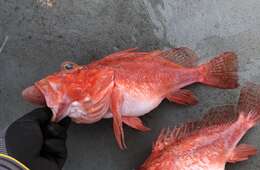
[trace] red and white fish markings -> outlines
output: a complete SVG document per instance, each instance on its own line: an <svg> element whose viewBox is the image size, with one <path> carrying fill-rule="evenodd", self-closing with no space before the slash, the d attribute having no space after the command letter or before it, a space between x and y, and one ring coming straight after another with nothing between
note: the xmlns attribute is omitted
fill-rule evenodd
<svg viewBox="0 0 260 170"><path fill-rule="evenodd" d="M141 167L140 170L188 170L224 170L226 162L235 163L241 161L247 160L250 156L255 155L257 151L254 147L247 144L238 144L241 139L249 129L256 125L260 120L260 85L249 83L243 88L242 88L238 106L231 105L215 107L208 112L201 121L185 123L183 126L170 130L162 131L160 135L153 146L152 152L151 154Z"/></svg>
<svg viewBox="0 0 260 170"><path fill-rule="evenodd" d="M148 130L138 117L148 113L159 105L164 98L180 104L195 104L197 99L190 90L181 89L186 86L197 82L221 88L234 88L238 86L237 67L237 59L235 54L231 52L222 53L208 63L198 66L194 66L197 59L196 53L187 48L177 48L166 51L137 52L135 48L115 53L87 65L83 66L68 62L63 63L61 71L51 75L35 83L35 85L28 88L23 91L24 98L34 103L45 103L53 110L53 121L58 121L67 116L72 117L75 122L80 123L93 123L98 121L103 118L114 118L114 128L116 137L119 145L122 149L125 148L122 124L124 123L143 132Z"/></svg>

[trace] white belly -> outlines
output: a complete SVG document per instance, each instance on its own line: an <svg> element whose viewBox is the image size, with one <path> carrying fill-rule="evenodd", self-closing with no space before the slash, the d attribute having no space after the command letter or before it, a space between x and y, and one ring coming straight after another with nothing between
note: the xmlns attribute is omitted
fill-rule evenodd
<svg viewBox="0 0 260 170"><path fill-rule="evenodd" d="M159 105L163 99L162 97L157 97L137 96L139 97L129 95L128 93L123 93L123 102L121 108L121 114L124 116L141 116L146 114L147 113L148 113ZM106 118L110 118L112 117L112 113L110 111L103 117Z"/></svg>
<svg viewBox="0 0 260 170"><path fill-rule="evenodd" d="M141 116L147 113L148 113L159 105L163 99L164 98L158 98L160 97L155 98L151 97L150 98L142 97L143 98L132 96L126 93L125 95L124 93L124 98L121 111L122 113L122 115L129 116Z"/></svg>

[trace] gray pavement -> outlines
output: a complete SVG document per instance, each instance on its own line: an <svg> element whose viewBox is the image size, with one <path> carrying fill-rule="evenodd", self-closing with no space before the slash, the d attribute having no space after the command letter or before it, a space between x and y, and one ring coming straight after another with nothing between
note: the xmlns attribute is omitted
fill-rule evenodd
<svg viewBox="0 0 260 170"><path fill-rule="evenodd" d="M256 0L210 0L122 0L22 0L0 0L0 45L8 35L8 40L0 54L0 128L4 127L34 107L22 100L20 93L23 88L46 75L57 70L61 62L69 60L82 64L90 63L91 58L100 58L115 51L133 47L138 47L142 50L160 49L172 47L185 46L190 47L198 53L202 62L221 52L228 50L234 51L239 55L240 69L240 83L243 84L247 80L260 83L260 1ZM189 88L199 97L199 104L192 107L182 106L165 101L160 106L142 119L152 129L150 133L142 134L125 126L126 139L128 147L127 151L120 151L115 142L112 129L112 120L106 120L90 125L72 125L69 131L68 147L69 157L63 170L132 170L142 163L149 153L152 142L158 134L159 130L164 127L172 127L184 121L197 119L212 106L235 103L239 94L239 89L231 90L222 90L199 85L193 85ZM231 170L260 170L260 154L247 161L234 165L228 165L226 169ZM249 132L242 141L260 148L260 125Z"/></svg>

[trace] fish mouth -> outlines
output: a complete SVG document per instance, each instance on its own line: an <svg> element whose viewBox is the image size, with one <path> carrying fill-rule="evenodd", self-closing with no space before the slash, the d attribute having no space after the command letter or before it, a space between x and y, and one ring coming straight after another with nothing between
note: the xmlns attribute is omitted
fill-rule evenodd
<svg viewBox="0 0 260 170"><path fill-rule="evenodd" d="M46 104L46 102L44 94L34 85L30 86L26 88L22 91L22 97L27 101L33 104L39 105L41 106L45 106Z"/></svg>
<svg viewBox="0 0 260 170"><path fill-rule="evenodd" d="M60 99L60 97L59 92L54 89L48 81L44 79L37 82L33 85L24 89L22 92L22 97L27 101L33 104L39 105L41 106L45 106L49 107L52 111L53 115L51 121L56 122L58 122L66 116L67 116L66 112L67 104L63 102Z"/></svg>

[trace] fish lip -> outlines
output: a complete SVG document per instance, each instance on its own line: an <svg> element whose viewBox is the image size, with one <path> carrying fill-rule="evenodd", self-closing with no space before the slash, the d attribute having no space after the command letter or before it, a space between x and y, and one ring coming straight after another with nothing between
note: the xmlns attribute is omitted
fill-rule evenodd
<svg viewBox="0 0 260 170"><path fill-rule="evenodd" d="M47 94L49 93L53 93L54 91L54 90L48 81L49 80L43 79L42 80L35 82L34 85L43 95L45 100L46 105L51 109L53 114L51 120L53 122L57 122L60 120L57 118L58 108L59 106L54 103L53 101L55 101L50 97L51 96ZM49 90L46 88L50 88L52 91L52 92Z"/></svg>
<svg viewBox="0 0 260 170"><path fill-rule="evenodd" d="M69 116L68 107L69 109L70 103L69 105L70 101L69 99L65 97L60 95L60 93L57 89L55 90L52 85L48 80L49 79L42 79L34 84L41 92L43 95L45 99L47 107L49 107L52 111L53 115L51 119L52 122L58 122L60 121L67 116Z"/></svg>
<svg viewBox="0 0 260 170"><path fill-rule="evenodd" d="M29 102L33 104L44 106L46 105L46 101L44 96L42 92L34 85L33 85L31 86L30 86L26 88L22 91L22 94L21 94L24 99Z"/></svg>

